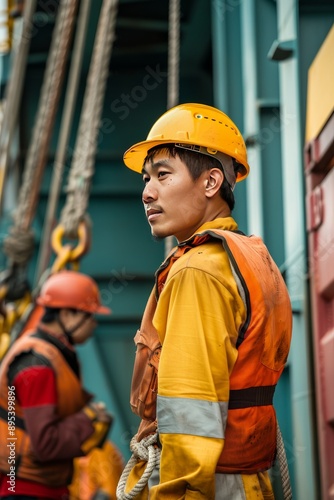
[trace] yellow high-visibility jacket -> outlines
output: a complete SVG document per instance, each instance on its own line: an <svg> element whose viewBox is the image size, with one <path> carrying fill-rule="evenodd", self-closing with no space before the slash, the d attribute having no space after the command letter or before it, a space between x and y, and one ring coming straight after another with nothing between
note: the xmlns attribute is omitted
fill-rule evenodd
<svg viewBox="0 0 334 500"><path fill-rule="evenodd" d="M263 243L256 239L253 259L250 266L247 259L247 242L240 251L234 244L233 251L228 253L219 239L205 237L176 260L171 267L164 265L156 272L159 297L153 321L162 345L158 376L157 417L159 436L162 445L160 469L160 483L150 490L150 500L179 499L227 500L231 498L247 500L262 498L273 499L271 484L266 470L272 465L276 450L276 418L272 403L273 389L286 363L291 337L291 311L287 291L277 268L266 252ZM212 230L237 231L235 220L230 217L203 224L195 233L202 234ZM249 407L243 408L245 398L255 398ZM269 386L269 393L262 394L262 387ZM131 476L126 487L131 487ZM148 498L146 492L139 498ZM139 465L132 478L138 474ZM247 393L239 392L251 388Z"/></svg>

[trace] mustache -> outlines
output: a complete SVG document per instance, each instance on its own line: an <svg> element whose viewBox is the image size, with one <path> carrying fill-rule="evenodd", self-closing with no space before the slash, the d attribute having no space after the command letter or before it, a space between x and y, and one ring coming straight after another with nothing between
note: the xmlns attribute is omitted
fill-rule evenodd
<svg viewBox="0 0 334 500"><path fill-rule="evenodd" d="M151 210L162 212L162 208L158 205L154 204L146 204L148 205L144 205L144 208L146 215L148 211Z"/></svg>

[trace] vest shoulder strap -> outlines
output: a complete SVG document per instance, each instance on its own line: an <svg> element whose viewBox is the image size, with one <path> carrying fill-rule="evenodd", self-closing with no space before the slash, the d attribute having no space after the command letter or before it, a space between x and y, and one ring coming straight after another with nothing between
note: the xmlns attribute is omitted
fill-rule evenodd
<svg viewBox="0 0 334 500"><path fill-rule="evenodd" d="M40 329L31 336L34 338L40 339L49 343L56 347L59 352L63 357L72 370L79 379L80 377L80 369L76 353L68 348L65 344L55 337L47 333Z"/></svg>

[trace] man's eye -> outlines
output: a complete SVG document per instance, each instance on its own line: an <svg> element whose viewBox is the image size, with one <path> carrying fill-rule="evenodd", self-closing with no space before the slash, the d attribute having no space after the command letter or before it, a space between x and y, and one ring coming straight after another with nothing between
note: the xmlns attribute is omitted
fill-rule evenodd
<svg viewBox="0 0 334 500"><path fill-rule="evenodd" d="M144 184L147 184L149 181L149 177L145 176L144 175L143 180Z"/></svg>
<svg viewBox="0 0 334 500"><path fill-rule="evenodd" d="M170 172L162 171L158 173L158 176L159 178L164 177L170 174L168 173Z"/></svg>

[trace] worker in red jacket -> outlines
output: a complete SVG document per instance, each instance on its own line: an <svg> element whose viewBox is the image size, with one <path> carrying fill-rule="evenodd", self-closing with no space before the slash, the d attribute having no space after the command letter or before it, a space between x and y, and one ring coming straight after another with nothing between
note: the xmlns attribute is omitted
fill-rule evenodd
<svg viewBox="0 0 334 500"><path fill-rule="evenodd" d="M51 276L45 283L36 303L44 308L44 314L36 330L25 334L14 343L1 363L0 378L0 498L29 499L68 499L68 486L72 478L74 458L84 455L97 446L102 446L111 424L111 417L103 404L92 402L92 396L83 389L80 377L80 369L74 345L83 343L91 336L96 325L94 314L110 314L110 309L101 305L98 287L94 280L83 274L72 271L62 271Z"/></svg>

